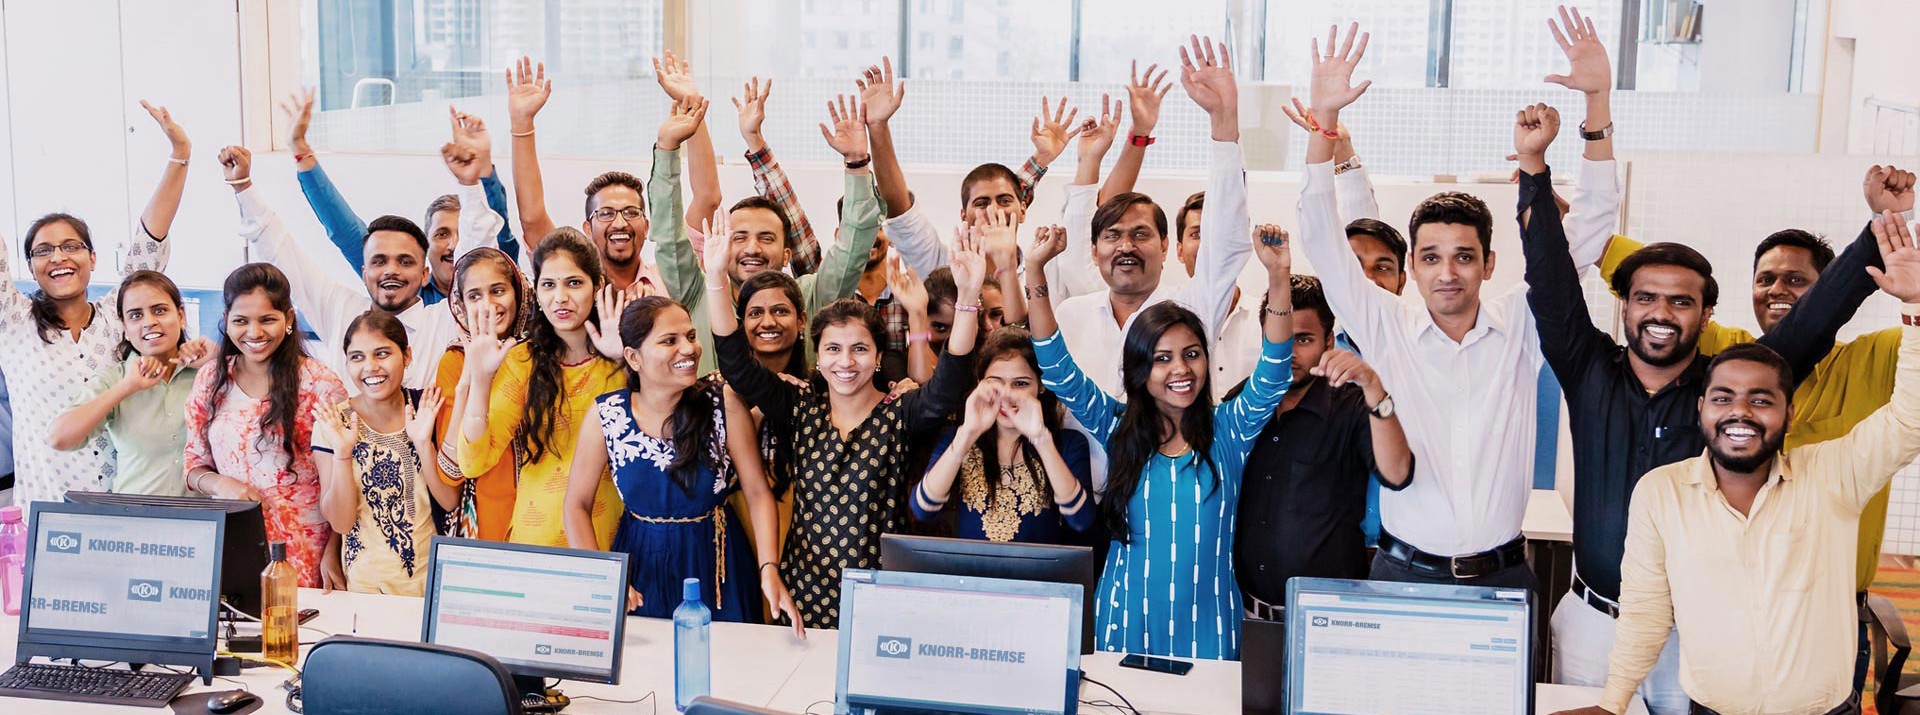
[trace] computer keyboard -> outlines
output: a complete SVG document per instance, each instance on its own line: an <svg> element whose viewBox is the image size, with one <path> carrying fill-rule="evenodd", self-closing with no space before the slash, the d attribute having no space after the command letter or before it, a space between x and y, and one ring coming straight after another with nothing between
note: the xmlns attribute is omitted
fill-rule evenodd
<svg viewBox="0 0 1920 715"><path fill-rule="evenodd" d="M140 672L117 669L100 669L77 666L40 664L20 664L0 674L0 696L41 699L62 700L149 707L164 707L179 692L192 682L194 675L165 672Z"/></svg>

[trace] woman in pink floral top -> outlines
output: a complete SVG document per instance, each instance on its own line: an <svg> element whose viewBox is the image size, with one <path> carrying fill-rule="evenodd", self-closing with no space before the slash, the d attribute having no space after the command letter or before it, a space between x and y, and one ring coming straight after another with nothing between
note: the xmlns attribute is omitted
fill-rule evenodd
<svg viewBox="0 0 1920 715"><path fill-rule="evenodd" d="M315 408L344 401L348 396L339 378L320 362L306 356L299 337L286 276L270 264L256 263L240 267L227 277L224 287L224 331L219 358L199 373L186 407L190 436L185 451L184 468L188 489L213 497L262 501L268 539L284 543L302 587L346 587L332 539L333 535L319 509L320 485L311 453Z"/></svg>

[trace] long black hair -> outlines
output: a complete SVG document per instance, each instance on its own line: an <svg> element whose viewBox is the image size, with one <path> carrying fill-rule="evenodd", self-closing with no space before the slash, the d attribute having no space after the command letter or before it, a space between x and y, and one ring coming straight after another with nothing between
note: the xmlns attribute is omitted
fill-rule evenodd
<svg viewBox="0 0 1920 715"><path fill-rule="evenodd" d="M31 313L36 325L36 331L43 343L53 344L53 336L64 330L71 329L60 316L56 303L41 290L36 290L31 297ZM41 216L29 225L23 243L23 254L30 257L34 241L42 228L55 223L64 223L73 229L92 254L94 247L89 228L85 222L77 217L66 213L56 212Z"/></svg>
<svg viewBox="0 0 1920 715"><path fill-rule="evenodd" d="M992 364L1001 360L1021 360L1033 371L1035 384L1039 389L1038 402L1049 437L1058 446L1062 432L1063 423L1057 397L1040 383L1041 370L1029 331L1016 327L1005 327L992 332L981 347L974 368L974 383L979 384ZM980 451L983 473L989 487L989 504L997 493L1002 470L999 463L998 430L988 429L973 445ZM1022 461L1035 476L1040 493L1051 497L1051 482L1045 478L1044 466L1038 452L1025 436L1017 437Z"/></svg>
<svg viewBox="0 0 1920 715"><path fill-rule="evenodd" d="M538 311L529 334L528 344L531 367L527 389L526 418L514 437L514 453L525 455L526 463L538 462L551 452L565 445L550 444L559 419L560 404L564 397L562 358L566 345L543 311ZM563 253L588 275L595 293L605 284L605 278L597 250L584 234L570 227L558 227L542 239L533 254L534 281L536 285L548 259ZM597 320L597 308L589 297L587 318L589 322Z"/></svg>
<svg viewBox="0 0 1920 715"><path fill-rule="evenodd" d="M297 419L301 364L307 358L294 312L288 278L281 270L268 263L248 263L230 273L223 284L223 304L228 311L238 298L256 291L263 292L273 310L287 313L288 333L268 359L270 380L268 408L261 418L261 440L278 431L282 448L290 459L297 456L295 423ZM209 368L213 371L208 397L207 414L217 414L232 378L232 363L243 358L239 347L223 327L219 355ZM222 326L228 322L223 312Z"/></svg>
<svg viewBox="0 0 1920 715"><path fill-rule="evenodd" d="M1146 466L1170 434L1148 386L1152 369L1152 358L1159 340L1169 330L1180 325L1189 328L1198 339L1203 355L1208 353L1204 326L1194 313L1170 301L1155 304L1139 312L1123 343L1122 378L1127 401L1122 417L1107 445L1110 458L1109 476L1100 505L1100 517L1108 531L1123 543L1129 542L1128 505L1139 484ZM1212 477L1210 491L1219 489L1219 472L1210 455L1213 432L1213 401L1207 369L1195 373L1196 402L1182 413L1177 428L1199 460L1204 460Z"/></svg>
<svg viewBox="0 0 1920 715"><path fill-rule="evenodd" d="M175 349L186 341L186 329L183 297L177 285L164 274L156 271L141 269L128 274L122 281L116 294L116 315L124 317L125 311L125 301L128 290L137 285L146 285L161 290L171 301L176 312L182 314L182 327ZM116 348L116 358L124 361L135 351L131 342L125 338L123 329L122 340Z"/></svg>
<svg viewBox="0 0 1920 715"><path fill-rule="evenodd" d="M715 467L708 458L708 449L715 427L711 379L703 376L693 385L682 391L669 421L674 457L667 469L675 483L689 496L693 495L694 481L703 462L710 467ZM663 296L649 295L630 303L620 315L619 332L622 344L638 351L652 332L660 316L670 310L688 311L678 303ZM627 383L629 391L638 392L642 389L641 376L628 365Z"/></svg>

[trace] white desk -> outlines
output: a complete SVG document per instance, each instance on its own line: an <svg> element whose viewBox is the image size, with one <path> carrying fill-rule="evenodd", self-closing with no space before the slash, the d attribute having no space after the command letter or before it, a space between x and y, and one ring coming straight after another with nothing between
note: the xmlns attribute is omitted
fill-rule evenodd
<svg viewBox="0 0 1920 715"><path fill-rule="evenodd" d="M1564 498L1555 490L1533 489L1530 494L1526 510L1523 517L1522 531L1525 538L1538 541L1572 542L1573 520Z"/></svg>
<svg viewBox="0 0 1920 715"><path fill-rule="evenodd" d="M797 639L788 628L715 622L713 629L713 696L792 713L831 711L837 666L838 632L810 629L806 640ZM1174 676L1118 667L1119 653L1098 653L1082 657L1085 674L1120 691L1141 712L1204 715L1240 713L1241 688L1239 663L1199 660L1187 676ZM560 686L571 697L593 696L633 701L653 692L661 714L673 714L671 622L664 619L627 618L620 686L572 682ZM330 634L349 634L357 626L358 635L395 640L419 639L422 601L416 598L340 593L326 594L302 589L299 605L321 610L309 627ZM246 687L265 701L260 713L288 713L280 685L288 675L274 668L257 668L233 678L219 678L209 687L196 680L187 693L200 693ZM0 699L0 712L105 714L145 712L130 708L82 703ZM1542 684L1536 693L1539 714L1595 704L1598 690ZM587 715L639 712L635 705L576 699L564 713ZM12 664L18 627L17 617L0 617L0 662ZM1086 684L1081 697L1088 700L1118 700L1103 689ZM303 642L316 642L324 636L304 629ZM1083 706L1085 712L1106 714L1109 710ZM1632 714L1646 713L1636 700ZM31 701L31 710L17 709Z"/></svg>

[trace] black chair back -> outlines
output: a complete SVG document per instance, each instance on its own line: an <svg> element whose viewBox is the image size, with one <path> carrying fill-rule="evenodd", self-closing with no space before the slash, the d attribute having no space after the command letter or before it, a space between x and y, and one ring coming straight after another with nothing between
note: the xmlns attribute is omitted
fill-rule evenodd
<svg viewBox="0 0 1920 715"><path fill-rule="evenodd" d="M522 715L519 693L509 672L494 658L471 650L440 645L340 636L333 636L313 646L307 656L301 679L302 711L308 715L383 715L395 712L416 715Z"/></svg>

